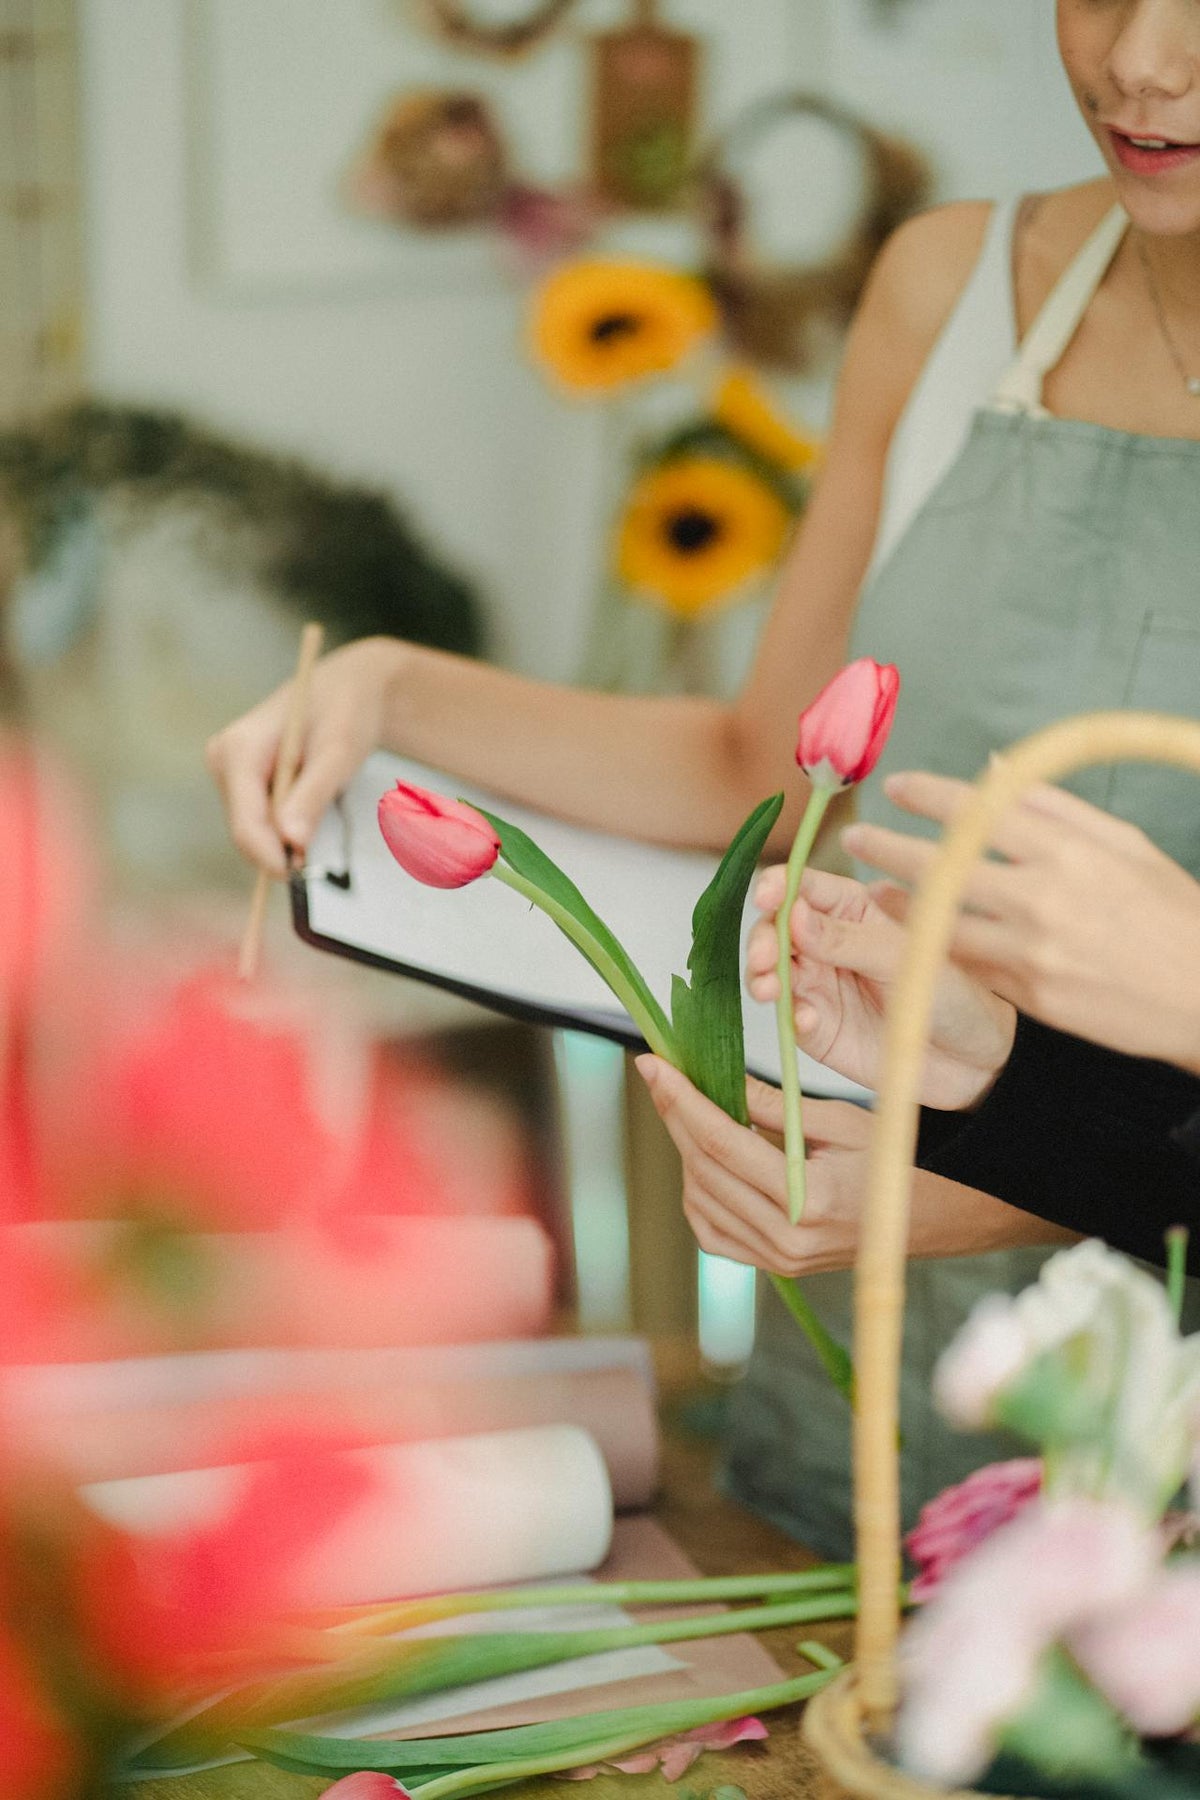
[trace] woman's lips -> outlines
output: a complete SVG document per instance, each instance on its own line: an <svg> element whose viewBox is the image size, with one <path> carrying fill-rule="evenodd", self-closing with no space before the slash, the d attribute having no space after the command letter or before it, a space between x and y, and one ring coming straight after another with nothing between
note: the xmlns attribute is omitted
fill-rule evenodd
<svg viewBox="0 0 1200 1800"><path fill-rule="evenodd" d="M1116 160L1125 168L1136 175L1149 176L1165 174L1200 159L1200 144L1180 143L1156 139L1149 133L1132 136L1108 126L1107 132Z"/></svg>

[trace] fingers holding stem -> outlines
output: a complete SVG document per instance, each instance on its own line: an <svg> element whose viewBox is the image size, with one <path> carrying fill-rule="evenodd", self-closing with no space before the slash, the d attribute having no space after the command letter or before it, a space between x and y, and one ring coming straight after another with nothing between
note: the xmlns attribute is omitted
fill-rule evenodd
<svg viewBox="0 0 1200 1800"><path fill-rule="evenodd" d="M778 993L775 1004L781 1071L789 1217L795 1225L803 1215L806 1187L802 1103L797 1058L791 980L791 914L798 895L801 879L824 814L836 790L814 785L788 858L783 900L776 917Z"/></svg>

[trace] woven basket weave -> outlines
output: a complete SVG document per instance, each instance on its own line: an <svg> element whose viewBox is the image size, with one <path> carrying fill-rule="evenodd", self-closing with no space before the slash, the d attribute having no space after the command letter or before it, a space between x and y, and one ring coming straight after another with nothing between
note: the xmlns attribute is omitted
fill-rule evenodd
<svg viewBox="0 0 1200 1800"><path fill-rule="evenodd" d="M918 1123L918 1092L936 981L946 955L964 885L1002 815L1033 783L1054 782L1090 765L1125 760L1166 763L1200 774L1200 722L1158 714L1110 712L1080 715L1040 731L993 761L942 842L914 897L903 960L891 998L856 1272L854 1346L857 1399L854 1427L855 1519L860 1582L855 1665L808 1705L805 1734L832 1778L849 1794L873 1800L923 1800L937 1792L892 1768L871 1746L890 1739L897 1698L896 1647L900 1627L899 1382L910 1193Z"/></svg>

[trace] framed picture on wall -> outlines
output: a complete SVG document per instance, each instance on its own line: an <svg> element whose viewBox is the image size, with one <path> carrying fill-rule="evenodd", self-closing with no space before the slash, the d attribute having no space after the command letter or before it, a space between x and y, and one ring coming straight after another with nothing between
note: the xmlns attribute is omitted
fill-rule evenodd
<svg viewBox="0 0 1200 1800"><path fill-rule="evenodd" d="M593 152L589 129L598 42L638 16L634 0L579 0L556 30L519 57L491 57L454 44L424 24L419 6L397 0L196 0L186 0L189 95L189 223L198 277L247 298L273 291L313 292L357 286L474 287L505 279L495 231L477 225L425 230L356 215L344 197L346 177L372 128L398 95L450 90L470 92L498 124L516 177L557 189L581 181ZM656 14L675 32L694 34L702 50L696 109L700 134L716 129L751 100L783 83L818 80L823 0L690 0L661 0ZM513 11L511 0L472 0L473 13L486 16L489 5Z"/></svg>

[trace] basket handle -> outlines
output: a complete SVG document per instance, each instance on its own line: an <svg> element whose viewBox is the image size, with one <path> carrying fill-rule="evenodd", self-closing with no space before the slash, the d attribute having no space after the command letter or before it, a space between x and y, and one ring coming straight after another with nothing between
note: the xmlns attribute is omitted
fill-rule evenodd
<svg viewBox="0 0 1200 1800"><path fill-rule="evenodd" d="M910 1198L918 1121L918 1088L931 1017L935 984L947 951L964 885L1003 813L1031 784L1056 781L1094 763L1126 760L1168 763L1200 774L1200 722L1155 713L1099 712L1075 716L1035 733L996 758L982 776L961 815L947 831L914 896L906 945L888 1009L884 1054L855 1279L854 1356L858 1397L854 1426L855 1518L859 1572L859 1608L856 1647L861 1699L869 1729L887 1732L898 1700L895 1649L899 1633L900 1541L898 1402Z"/></svg>

